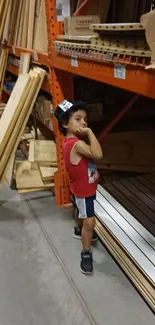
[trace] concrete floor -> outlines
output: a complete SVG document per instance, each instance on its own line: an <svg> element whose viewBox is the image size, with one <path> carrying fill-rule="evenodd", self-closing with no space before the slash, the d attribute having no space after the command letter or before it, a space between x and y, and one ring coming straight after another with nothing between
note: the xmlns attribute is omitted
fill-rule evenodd
<svg viewBox="0 0 155 325"><path fill-rule="evenodd" d="M88 325L92 324L107 325L154 325L155 319L153 314L103 246L99 243L93 247L94 257L95 274L90 277L85 276L80 273L79 266L79 260L81 247L81 243L72 237L73 221L70 212L55 207L54 199L50 192L44 192L28 194L23 196L18 195L16 191L11 191L5 184L0 192L0 325Z"/></svg>

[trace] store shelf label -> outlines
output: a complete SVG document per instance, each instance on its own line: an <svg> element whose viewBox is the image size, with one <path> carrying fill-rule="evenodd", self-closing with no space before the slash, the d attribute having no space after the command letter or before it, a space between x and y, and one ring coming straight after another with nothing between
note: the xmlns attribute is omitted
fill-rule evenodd
<svg viewBox="0 0 155 325"><path fill-rule="evenodd" d="M33 56L35 61L38 61L38 56L37 51L36 53L35 51Z"/></svg>
<svg viewBox="0 0 155 325"><path fill-rule="evenodd" d="M77 57L71 56L71 66L76 67L78 67L78 61Z"/></svg>
<svg viewBox="0 0 155 325"><path fill-rule="evenodd" d="M126 69L125 65L117 64L115 64L114 67L114 77L117 78L122 79L126 79Z"/></svg>

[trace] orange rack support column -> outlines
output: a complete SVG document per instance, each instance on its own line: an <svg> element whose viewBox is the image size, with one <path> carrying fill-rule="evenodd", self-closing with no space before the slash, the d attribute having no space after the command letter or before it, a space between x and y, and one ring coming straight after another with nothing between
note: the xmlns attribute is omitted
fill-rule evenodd
<svg viewBox="0 0 155 325"><path fill-rule="evenodd" d="M56 0L45 0L46 6L47 25L48 35L48 48L50 71L50 76L51 94L53 98L53 106L55 110L57 106L64 98L72 100L74 94L73 89L73 76L67 72L64 72L60 70L53 68L52 63L52 56L54 49L52 41L56 39L56 35L61 33L62 29L62 23L58 23L56 20ZM68 182L68 176L64 166L62 148L63 136L59 133L58 125L56 119L53 119L53 125L56 141L57 154L58 166L58 172L56 172L54 177L55 183L55 188L56 206L62 206L66 207L70 202L70 196Z"/></svg>

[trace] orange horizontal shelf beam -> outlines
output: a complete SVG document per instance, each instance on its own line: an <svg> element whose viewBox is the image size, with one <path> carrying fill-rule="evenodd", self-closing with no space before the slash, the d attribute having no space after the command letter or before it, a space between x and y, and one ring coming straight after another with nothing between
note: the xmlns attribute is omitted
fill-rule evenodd
<svg viewBox="0 0 155 325"><path fill-rule="evenodd" d="M48 74L46 74L45 78L42 85L41 89L49 93L51 93L51 91L50 78ZM14 65L9 63L7 66L7 71L8 71L17 76L18 76L19 67L18 69L18 67Z"/></svg>
<svg viewBox="0 0 155 325"><path fill-rule="evenodd" d="M114 76L114 69L115 65L111 63L105 63L94 61L88 61L84 59L79 58L76 60L72 60L71 57L65 56L58 54L54 51L52 53L52 63L54 67L65 71L91 79L104 83L117 87L139 94L147 97L155 99L155 92L154 88L155 82L155 71L146 70L145 68L135 65L131 65L129 64L125 66L125 75L124 79L119 78Z"/></svg>
<svg viewBox="0 0 155 325"><path fill-rule="evenodd" d="M49 67L49 58L48 53L39 52L34 50L29 49L15 46L9 45L8 44L9 52L9 53L15 55L15 56L20 57L21 52L30 53L31 55L31 59L32 61L40 64L41 65L43 65Z"/></svg>

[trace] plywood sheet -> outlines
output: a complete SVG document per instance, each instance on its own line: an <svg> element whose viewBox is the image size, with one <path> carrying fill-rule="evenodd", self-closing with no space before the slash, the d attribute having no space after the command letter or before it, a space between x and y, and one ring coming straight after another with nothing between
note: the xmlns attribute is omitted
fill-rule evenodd
<svg viewBox="0 0 155 325"><path fill-rule="evenodd" d="M57 170L57 166L56 168L54 167L40 167L39 165L40 174L43 181L53 180L54 178L54 174Z"/></svg>
<svg viewBox="0 0 155 325"><path fill-rule="evenodd" d="M23 188L21 189L28 188L35 188L48 187L53 186L53 183L51 183L47 184L47 186L44 184L41 178L40 173L38 167L36 163L30 163L27 161L17 165L16 170L16 180L17 188Z"/></svg>
<svg viewBox="0 0 155 325"><path fill-rule="evenodd" d="M29 162L39 162L37 163L46 162L57 162L56 147L55 143L54 141L46 140L31 140L30 143L30 147Z"/></svg>

